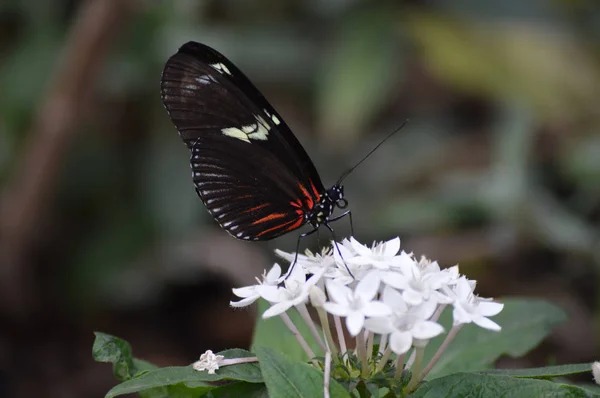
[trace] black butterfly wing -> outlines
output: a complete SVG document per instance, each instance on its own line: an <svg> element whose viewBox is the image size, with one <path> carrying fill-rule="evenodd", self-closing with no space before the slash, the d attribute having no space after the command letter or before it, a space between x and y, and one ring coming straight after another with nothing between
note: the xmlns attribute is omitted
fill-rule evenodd
<svg viewBox="0 0 600 398"><path fill-rule="evenodd" d="M222 55L210 47L194 42L187 42L168 60L163 71L161 82L162 101L183 140L191 150L191 165L197 192L210 212L224 229L239 239L268 240L302 226L305 222L304 215L314 207L324 189L315 167L303 148L281 117L243 73Z"/></svg>

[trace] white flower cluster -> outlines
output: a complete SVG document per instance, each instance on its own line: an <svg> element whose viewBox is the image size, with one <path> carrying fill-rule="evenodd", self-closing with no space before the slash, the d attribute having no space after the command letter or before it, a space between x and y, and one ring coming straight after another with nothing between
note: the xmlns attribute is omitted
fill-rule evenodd
<svg viewBox="0 0 600 398"><path fill-rule="evenodd" d="M312 325L313 336L320 341L324 351L345 352L345 343L338 341L340 351L331 337L331 332L328 328L327 313L333 315L339 329L343 318L348 332L357 338L357 353L363 341L365 352L372 346L375 336L379 336L379 351L387 359L392 352L403 357L413 346L418 354L432 338L444 333L444 329L437 321L442 311L450 305L453 309L453 327L445 340L451 340L463 324L472 323L489 330L500 331L500 326L488 318L499 313L503 308L503 304L474 295L475 282L459 274L458 266L442 269L438 264L425 258L415 259L413 255L400 250L400 239L396 238L367 247L350 237L317 255L307 250L305 255L299 254L292 272L286 277L282 276L280 267L277 263L254 285L232 290L242 300L229 303L234 307L244 307L262 297L272 305L262 314L265 319L279 314L286 320L286 310L295 307L311 327L311 321L306 306L310 302L319 315L323 332L318 334L316 326ZM292 263L296 253L287 253L277 250L277 255ZM338 329L338 340L343 339L343 335ZM327 345L323 344L322 335L327 341ZM450 341L441 344L445 348Z"/></svg>
<svg viewBox="0 0 600 398"><path fill-rule="evenodd" d="M454 325L470 323L492 330L500 330L500 326L486 317L498 314L504 305L474 295L475 282L459 274L457 266L441 270L438 263L422 258L418 261L411 255L400 250L400 238L394 239L368 247L351 238L340 243L338 247L343 259L339 255L338 251L330 248L321 254L314 255L307 250L306 255L299 255L292 273L284 281L279 264L275 264L258 284L232 290L241 300L230 304L235 307L248 306L261 296L273 305L263 314L264 319L280 314L295 306L306 303L312 296L312 304L317 307L323 307L328 313L345 318L348 332L355 337L363 329L379 334L389 334L392 351L398 354L404 353L416 342L430 339L442 333L444 328L435 321L445 305L452 305ZM294 258L294 254L277 251L278 255L291 262ZM325 290L329 299L325 299Z"/></svg>

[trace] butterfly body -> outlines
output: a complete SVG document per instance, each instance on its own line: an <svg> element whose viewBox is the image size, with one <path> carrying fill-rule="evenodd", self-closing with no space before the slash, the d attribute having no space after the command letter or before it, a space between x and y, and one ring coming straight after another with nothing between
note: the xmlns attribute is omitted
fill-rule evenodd
<svg viewBox="0 0 600 398"><path fill-rule="evenodd" d="M231 61L215 50L197 42L187 42L167 61L161 79L161 93L162 101L179 134L190 150L190 164L197 193L215 220L233 237L244 240L269 240L310 224L314 229L301 236L312 233L324 224L330 230L328 223L338 218L332 218L335 207L345 208L347 204L340 183L325 190L318 173L310 158L283 119L242 72Z"/></svg>

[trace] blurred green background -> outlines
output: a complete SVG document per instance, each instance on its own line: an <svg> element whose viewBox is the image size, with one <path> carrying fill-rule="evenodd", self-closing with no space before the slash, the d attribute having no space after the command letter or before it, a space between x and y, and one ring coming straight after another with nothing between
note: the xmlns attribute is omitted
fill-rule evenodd
<svg viewBox="0 0 600 398"><path fill-rule="evenodd" d="M520 295L546 298L565 308L571 320L528 358L502 360L501 366L529 366L598 360L598 312L600 192L600 6L593 0L494 0L482 2L459 0L402 1L156 0L56 0L51 2L4 0L0 7L0 397L67 397L102 396L114 383L109 366L94 363L91 357L92 331L98 330L130 340L135 355L162 366L192 363L204 350L249 346L255 313L228 309L231 287L248 284L275 260L273 249L294 250L297 233L266 243L245 243L231 238L213 221L194 192L185 149L160 102L159 81L164 61L189 39L216 47L244 71L283 116L312 157L326 186L407 118L411 122L345 181L346 195L354 216L356 237L365 243L400 236L404 250L431 257L446 266L460 263L461 271L477 281L482 296ZM344 220L336 225L338 235L350 233Z"/></svg>

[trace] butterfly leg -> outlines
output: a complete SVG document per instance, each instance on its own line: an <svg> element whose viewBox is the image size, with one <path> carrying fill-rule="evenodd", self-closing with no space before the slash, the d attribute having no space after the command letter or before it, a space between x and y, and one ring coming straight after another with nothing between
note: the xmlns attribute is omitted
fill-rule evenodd
<svg viewBox="0 0 600 398"><path fill-rule="evenodd" d="M296 264L299 252L300 244L301 239L307 236L311 235L316 232L318 232L318 228L315 228L312 230L299 235L296 246L296 253L294 259L294 260L291 264L289 269L284 278L285 281L289 276L290 276L293 269Z"/></svg>
<svg viewBox="0 0 600 398"><path fill-rule="evenodd" d="M350 276L354 279L355 279L354 275L353 275L345 261L341 252L338 245L334 230L333 229L328 223L324 223L327 229L331 232L335 247L340 257L344 263L344 265L348 272ZM345 213L349 213L349 210L348 212Z"/></svg>
<svg viewBox="0 0 600 398"><path fill-rule="evenodd" d="M344 217L347 216L349 217L351 229L351 236L354 236L354 232L352 215L351 210L348 210L338 216L328 220L329 223L339 220Z"/></svg>

